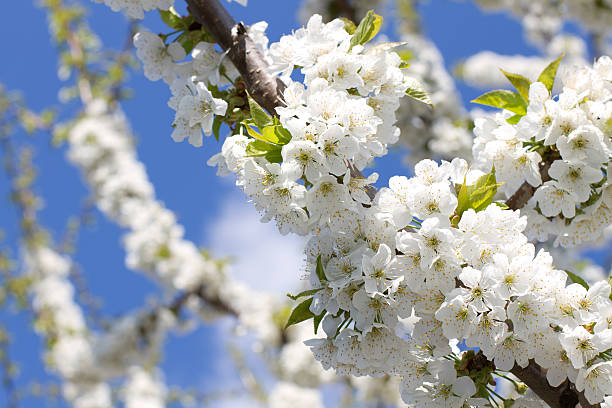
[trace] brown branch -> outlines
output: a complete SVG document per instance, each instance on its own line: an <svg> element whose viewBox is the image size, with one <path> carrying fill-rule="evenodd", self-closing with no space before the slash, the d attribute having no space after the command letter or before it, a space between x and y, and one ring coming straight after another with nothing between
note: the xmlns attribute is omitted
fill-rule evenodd
<svg viewBox="0 0 612 408"><path fill-rule="evenodd" d="M524 207L529 200L534 194L537 188L532 186L525 181L518 190L505 202L513 211ZM551 179L548 173L550 167L554 161L560 158L559 153L555 151L551 151L550 153L544 155L539 165L540 175L543 183Z"/></svg>
<svg viewBox="0 0 612 408"><path fill-rule="evenodd" d="M274 77L268 74L267 69L268 65L252 40L247 34L245 26L241 23L236 23L231 16L218 0L186 0L189 10L197 20L224 50L228 52L228 56L243 78L252 97L271 114L275 114L275 107L283 105L282 100L282 92L284 85L278 77Z"/></svg>
<svg viewBox="0 0 612 408"><path fill-rule="evenodd" d="M531 359L528 366L523 368L517 365L510 371L530 388L544 401L552 408L573 408L578 404L579 399L575 391L570 387L570 383L566 381L558 387L553 387L548 384L544 371ZM582 407L585 408L591 405Z"/></svg>
<svg viewBox="0 0 612 408"><path fill-rule="evenodd" d="M331 0L328 7L329 9L330 17L333 19L339 17L344 17L354 22L356 22L357 17L355 7L347 0Z"/></svg>
<svg viewBox="0 0 612 408"><path fill-rule="evenodd" d="M226 51L230 49L228 55L244 79L247 85L247 89L253 98L269 112L274 115L276 106L282 106L282 96L283 84L277 79L273 79L267 72L267 64L263 57L256 49L254 44L246 34L246 30L242 23L237 24L218 0L186 0L190 11L201 24ZM583 393L578 393L572 385L563 388L550 386L547 381L545 371L531 360L529 365L524 370L517 366L512 370L513 374L527 384L536 394L553 408L569 407L572 401L578 401L585 404L582 408L592 407L585 399ZM536 190L526 183L507 201L508 206L515 209L523 207ZM540 169L543 181L549 180L548 169L554 160L553 153L548 157L544 157ZM354 166L350 168L352 176L362 176L360 172ZM374 193L370 190L367 195Z"/></svg>

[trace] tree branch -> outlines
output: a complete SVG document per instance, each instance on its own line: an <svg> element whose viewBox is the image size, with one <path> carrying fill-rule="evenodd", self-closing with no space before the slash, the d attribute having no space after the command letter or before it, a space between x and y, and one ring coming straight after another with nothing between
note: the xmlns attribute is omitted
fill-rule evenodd
<svg viewBox="0 0 612 408"><path fill-rule="evenodd" d="M558 387L552 387L548 382L546 378L546 371L543 369L531 359L528 366L523 369L516 364L510 372L520 379L552 408L573 408L579 403L582 408L593 408L595 406L588 403L582 393L577 392L573 384L567 380Z"/></svg>
<svg viewBox="0 0 612 408"><path fill-rule="evenodd" d="M247 84L247 89L252 97L270 113L275 115L275 108L282 105L282 91L284 87L280 80L271 77L267 72L267 64L253 42L246 34L246 29L242 23L236 23L218 0L186 0L190 11L196 19L213 37L228 54L230 58ZM573 386L552 387L547 381L545 371L531 360L529 365L524 369L517 366L511 372L524 382L543 400L553 408L560 408L569 407L573 401L585 403L581 408L588 408L592 407L585 399L582 393L578 393ZM507 201L510 208L517 209L525 205L536 189L530 190L531 186L526 183ZM553 160L550 156L543 160L540 170L543 181L548 180L548 169ZM351 170L351 175L364 177L354 166Z"/></svg>
<svg viewBox="0 0 612 408"><path fill-rule="evenodd" d="M534 194L537 188L532 186L525 181L518 190L505 202L513 211L524 207L529 200ZM547 181L551 180L548 171L553 162L561 157L558 152L550 152L549 154L545 155L539 165L540 175L543 183Z"/></svg>
<svg viewBox="0 0 612 408"><path fill-rule="evenodd" d="M271 114L275 114L275 107L283 105L282 98L282 92L284 85L278 77L273 77L267 73L268 65L252 40L247 34L246 27L241 23L236 23L231 16L218 0L186 0L189 10L197 20L224 50L228 52L228 56L243 78L252 97Z"/></svg>

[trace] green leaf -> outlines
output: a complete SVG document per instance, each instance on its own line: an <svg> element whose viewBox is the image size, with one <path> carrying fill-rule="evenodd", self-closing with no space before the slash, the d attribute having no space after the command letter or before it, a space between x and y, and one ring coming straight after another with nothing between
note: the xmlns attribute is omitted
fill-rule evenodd
<svg viewBox="0 0 612 408"><path fill-rule="evenodd" d="M316 270L317 278L318 276L320 282L326 281L327 280L326 277L322 263L321 255L317 256Z"/></svg>
<svg viewBox="0 0 612 408"><path fill-rule="evenodd" d="M267 126L273 125L272 119L260 105L247 93L249 107L252 119L259 129L262 129Z"/></svg>
<svg viewBox="0 0 612 408"><path fill-rule="evenodd" d="M278 150L271 150L264 156L266 160L270 163L281 163L282 161L282 156L280 147L279 146Z"/></svg>
<svg viewBox="0 0 612 408"><path fill-rule="evenodd" d="M471 101L471 102L494 107L511 111L522 116L526 114L527 103L519 93L506 90L495 90L486 93Z"/></svg>
<svg viewBox="0 0 612 408"><path fill-rule="evenodd" d="M481 211L488 207L493 202L493 198L497 192L497 188L502 184L496 182L495 171L494 167L491 172L482 176L472 185L466 185L465 177L458 194L458 203L455 212L459 217L468 209L473 209L477 212Z"/></svg>
<svg viewBox="0 0 612 408"><path fill-rule="evenodd" d="M587 290L589 290L589 286L587 282L581 277L578 275L567 270L565 270L565 271L572 282L572 283L576 283L581 285L582 286Z"/></svg>
<svg viewBox="0 0 612 408"><path fill-rule="evenodd" d="M493 198L497 191L497 187L502 184L496 182L495 171L494 166L491 172L480 177L473 185L468 188L470 207L477 212L484 210L489 205L493 202Z"/></svg>
<svg viewBox="0 0 612 408"><path fill-rule="evenodd" d="M157 9L163 22L171 28L178 30L184 30L188 29L180 15L176 11L173 7L166 11Z"/></svg>
<svg viewBox="0 0 612 408"><path fill-rule="evenodd" d="M536 81L543 83L546 87L551 94L552 91L557 72L559 65L561 61L565 54L562 54L559 58L549 64L542 72Z"/></svg>
<svg viewBox="0 0 612 408"><path fill-rule="evenodd" d="M507 123L512 124L517 124L524 115L516 114L511 117L507 119L506 120Z"/></svg>
<svg viewBox="0 0 612 408"><path fill-rule="evenodd" d="M214 119L213 126L212 128L213 134L217 142L219 141L219 136L220 128L223 122L222 121L218 116L215 116Z"/></svg>
<svg viewBox="0 0 612 408"><path fill-rule="evenodd" d="M346 32L350 35L354 34L357 28L357 27L354 22L349 19L344 17L340 17L340 18L344 23L344 28Z"/></svg>
<svg viewBox="0 0 612 408"><path fill-rule="evenodd" d="M355 30L354 34L350 41L350 49L356 45L360 45L364 44L373 38L379 31L383 21L383 17L374 13L371 9L361 21Z"/></svg>
<svg viewBox="0 0 612 408"><path fill-rule="evenodd" d="M510 73L500 69L502 72L515 88L518 92L525 100L528 104L529 98L529 90L531 83L529 79L519 74Z"/></svg>
<svg viewBox="0 0 612 408"><path fill-rule="evenodd" d="M247 157L259 157L263 156L271 163L279 163L282 161L282 157L281 152L282 146L271 144L261 140L254 140L249 143L246 150Z"/></svg>
<svg viewBox="0 0 612 408"><path fill-rule="evenodd" d="M312 289L303 291L299 293L296 295L292 295L288 293L286 294L289 298L293 300L297 300L298 298L306 296L310 296L324 288L315 288L317 289Z"/></svg>
<svg viewBox="0 0 612 408"><path fill-rule="evenodd" d="M399 66L400 69L408 68L411 64L408 62L412 60L414 56L412 52L408 50L398 50L400 51L395 51L400 57L402 61Z"/></svg>
<svg viewBox="0 0 612 408"><path fill-rule="evenodd" d="M283 127L279 125L278 125L274 127L274 129L275 133L280 143L278 143L283 145L287 144L291 141L292 137L291 133L286 129Z"/></svg>
<svg viewBox="0 0 612 408"><path fill-rule="evenodd" d="M175 41L179 42L179 43L183 48L185 50L186 54L188 54L192 51L196 44L192 35L191 32L184 32L177 37Z"/></svg>
<svg viewBox="0 0 612 408"><path fill-rule="evenodd" d="M314 328L314 333L316 336L318 329L318 328L323 318L327 312L324 310L321 314L317 315L315 315L313 320Z"/></svg>
<svg viewBox="0 0 612 408"><path fill-rule="evenodd" d="M406 91L406 95L418 101L426 104L433 108L434 106L428 94L425 90L423 86L418 81L413 78L409 82L408 87Z"/></svg>
<svg viewBox="0 0 612 408"><path fill-rule="evenodd" d="M268 143L282 146L286 144L291 140L291 136L290 132L279 125L266 126L261 129L261 134L254 130L248 123L244 123L246 130L249 135L255 139Z"/></svg>
<svg viewBox="0 0 612 408"><path fill-rule="evenodd" d="M468 187L466 184L466 177L464 177L464 180L459 191L458 196L458 203L455 212L460 217L466 210L470 208L469 205L469 200Z"/></svg>
<svg viewBox="0 0 612 408"><path fill-rule="evenodd" d="M505 202L501 201L496 201L493 203L503 209L508 209L510 208Z"/></svg>
<svg viewBox="0 0 612 408"><path fill-rule="evenodd" d="M310 310L310 306L314 298L309 298L297 305L292 311L286 324L284 328L286 329L291 326L314 317L315 316Z"/></svg>

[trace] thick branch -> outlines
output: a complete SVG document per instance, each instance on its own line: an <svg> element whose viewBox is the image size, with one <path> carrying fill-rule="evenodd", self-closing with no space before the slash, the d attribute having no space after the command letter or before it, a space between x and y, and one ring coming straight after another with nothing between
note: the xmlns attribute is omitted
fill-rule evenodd
<svg viewBox="0 0 612 408"><path fill-rule="evenodd" d="M241 23L236 23L231 16L218 0L186 0L190 11L196 19L225 51L229 50L228 56L243 78L252 97L271 114L275 114L275 107L282 105L282 92L284 85L279 79L268 74L267 69L268 65L250 37L248 37L245 26Z"/></svg>
<svg viewBox="0 0 612 408"><path fill-rule="evenodd" d="M282 105L282 94L283 86L280 80L272 78L267 72L267 64L263 57L256 49L254 44L246 34L246 30L242 24L237 24L218 0L186 0L193 15L221 46L225 50L229 50L228 55L246 82L248 90L252 97L271 114L275 114L275 107ZM577 402L581 402L583 408L593 407L587 403L582 394L577 392L572 386L553 387L548 384L545 373L534 361L530 361L529 366L524 369L516 367L512 370L513 374L527 384L536 394L553 408L573 407ZM523 207L536 190L526 183L507 201L508 206L514 209ZM548 169L554 158L550 157L544 157L540 169L543 181L549 180ZM351 167L351 175L357 176L361 175L357 168ZM374 191L368 191L368 195L372 195Z"/></svg>
<svg viewBox="0 0 612 408"><path fill-rule="evenodd" d="M515 365L511 371L515 376L519 378L552 408L573 408L579 403L582 408L591 408L595 406L588 403L582 394L577 392L574 386L568 381L566 381L558 387L553 387L548 384L544 370L540 367L531 359L528 366L524 368Z"/></svg>
<svg viewBox="0 0 612 408"><path fill-rule="evenodd" d="M505 202L513 211L524 207L529 200L534 194L537 188L532 186L525 181L518 190ZM548 171L554 160L560 158L558 152L552 152L551 154L545 155L539 165L541 178L543 183L551 179L548 173Z"/></svg>

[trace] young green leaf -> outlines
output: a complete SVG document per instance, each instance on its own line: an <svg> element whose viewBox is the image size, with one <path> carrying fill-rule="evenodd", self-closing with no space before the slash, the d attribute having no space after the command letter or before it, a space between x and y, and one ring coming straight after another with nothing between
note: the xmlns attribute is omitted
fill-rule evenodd
<svg viewBox="0 0 612 408"><path fill-rule="evenodd" d="M459 191L458 196L458 203L455 212L460 217L466 210L470 208L469 203L468 186L466 184L466 177L464 177L464 180Z"/></svg>
<svg viewBox="0 0 612 408"><path fill-rule="evenodd" d="M341 19L344 23L344 28L346 32L350 35L354 34L357 28L357 27L354 22L349 19L345 17L340 17L340 21Z"/></svg>
<svg viewBox="0 0 612 408"><path fill-rule="evenodd" d="M506 90L495 90L486 93L471 101L471 102L508 110L516 114L523 116L526 114L527 103L519 93Z"/></svg>
<svg viewBox="0 0 612 408"><path fill-rule="evenodd" d="M564 55L562 54L559 58L549 64L543 71L538 78L537 81L543 83L551 94L552 91L557 72L560 63Z"/></svg>
<svg viewBox="0 0 612 408"><path fill-rule="evenodd" d="M506 122L510 124L517 124L524 115L516 114L510 117L511 118L506 119Z"/></svg>
<svg viewBox="0 0 612 408"><path fill-rule="evenodd" d="M470 208L474 209L477 212L484 210L489 205L493 202L493 198L497 192L497 188L502 184L496 182L495 171L494 167L491 172L482 176L471 186L469 186L469 193Z"/></svg>
<svg viewBox="0 0 612 408"><path fill-rule="evenodd" d="M271 163L280 163L282 160L281 149L282 151L282 146L271 144L261 140L254 140L249 143L246 150L247 157L259 157L263 156Z"/></svg>
<svg viewBox="0 0 612 408"><path fill-rule="evenodd" d="M306 296L310 296L324 288L315 288L317 289L312 289L303 291L299 293L296 295L292 295L288 293L286 294L289 298L293 300L297 300L298 298Z"/></svg>
<svg viewBox="0 0 612 408"><path fill-rule="evenodd" d="M434 106L428 94L422 85L416 79L412 78L409 82L408 87L406 91L406 95L418 101L426 104L433 108Z"/></svg>
<svg viewBox="0 0 612 408"><path fill-rule="evenodd" d="M172 6L168 11L157 9L163 22L171 28L178 30L187 30L188 28L181 17Z"/></svg>
<svg viewBox="0 0 612 408"><path fill-rule="evenodd" d="M477 212L482 211L492 203L498 187L502 184L496 182L495 171L494 167L491 172L478 178L474 184L467 186L465 178L458 194L458 203L455 211L456 215L460 217L467 209L473 209Z"/></svg>
<svg viewBox="0 0 612 408"><path fill-rule="evenodd" d="M293 325L309 319L315 316L310 310L310 306L314 298L309 298L299 304L293 309L285 326L285 329Z"/></svg>
<svg viewBox="0 0 612 408"><path fill-rule="evenodd" d="M364 44L373 38L379 31L383 21L383 17L374 13L371 9L361 21L355 30L350 42L350 48L355 46Z"/></svg>
<svg viewBox="0 0 612 408"><path fill-rule="evenodd" d="M327 312L325 309L321 314L317 315L315 315L313 320L314 328L314 333L316 336L318 329L318 328L323 318Z"/></svg>
<svg viewBox="0 0 612 408"><path fill-rule="evenodd" d="M249 107L252 119L258 127L259 129L263 129L265 127L273 124L272 118L265 111L251 96L247 94Z"/></svg>
<svg viewBox="0 0 612 408"><path fill-rule="evenodd" d="M529 79L519 74L510 73L500 69L501 71L525 100L528 104L529 98L529 90L531 83Z"/></svg>
<svg viewBox="0 0 612 408"><path fill-rule="evenodd" d="M327 279L325 275L324 269L322 263L321 256L320 254L317 258L316 270L317 278L318 276L320 282L326 281Z"/></svg>
<svg viewBox="0 0 612 408"><path fill-rule="evenodd" d="M220 128L223 122L221 120L218 116L215 116L214 119L213 126L212 128L213 134L217 142L219 141L219 136Z"/></svg>
<svg viewBox="0 0 612 408"><path fill-rule="evenodd" d="M589 286L587 282L581 277L578 275L567 270L565 270L565 271L572 282L572 283L576 283L581 285L582 286L587 290L589 290Z"/></svg>

